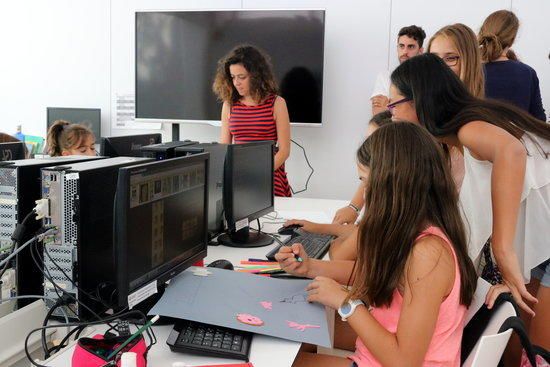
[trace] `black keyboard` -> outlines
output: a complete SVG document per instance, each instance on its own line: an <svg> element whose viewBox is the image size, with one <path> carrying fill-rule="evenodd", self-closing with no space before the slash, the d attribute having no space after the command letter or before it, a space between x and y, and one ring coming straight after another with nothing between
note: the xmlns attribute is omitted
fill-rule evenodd
<svg viewBox="0 0 550 367"><path fill-rule="evenodd" d="M248 362L252 338L252 333L248 332L196 322L185 320L180 320L175 325L168 338L167 343L172 351L193 354L223 358L243 360Z"/></svg>
<svg viewBox="0 0 550 367"><path fill-rule="evenodd" d="M286 246L290 246L295 243L301 243L303 246L305 251L310 258L322 259L328 250L333 237L329 235L311 233L300 230L295 230L299 234L292 237L283 244ZM275 255L279 250L282 245L279 245L265 255L268 260L275 261Z"/></svg>

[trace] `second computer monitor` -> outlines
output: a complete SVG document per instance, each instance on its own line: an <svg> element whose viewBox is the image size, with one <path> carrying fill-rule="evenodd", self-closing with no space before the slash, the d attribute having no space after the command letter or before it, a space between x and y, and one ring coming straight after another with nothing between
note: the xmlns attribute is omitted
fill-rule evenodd
<svg viewBox="0 0 550 367"><path fill-rule="evenodd" d="M197 261L206 256L207 236L207 191L208 153L148 163L120 169L117 187L115 233L116 231L116 272L119 307L134 306L135 294L145 287L157 287Z"/></svg>
<svg viewBox="0 0 550 367"><path fill-rule="evenodd" d="M101 135L101 109L97 108L75 108L53 107L47 107L47 130L56 120L65 120L74 123L79 123L83 124L91 129L97 140Z"/></svg>
<svg viewBox="0 0 550 367"><path fill-rule="evenodd" d="M25 155L26 151L25 144L22 142L9 142L7 143L0 143L0 160L5 161L25 159Z"/></svg>
<svg viewBox="0 0 550 367"><path fill-rule="evenodd" d="M229 233L218 237L218 242L226 246L241 247L255 247L266 246L273 242L272 238L260 232L249 233L249 222L256 219L274 210L273 178L274 168L274 144L270 141L228 145L225 163L223 195L224 210Z"/></svg>
<svg viewBox="0 0 550 367"><path fill-rule="evenodd" d="M105 137L101 139L100 153L102 156L111 157L125 156L138 157L142 157L141 147L149 145L161 143L161 133L151 134L131 135L112 137Z"/></svg>

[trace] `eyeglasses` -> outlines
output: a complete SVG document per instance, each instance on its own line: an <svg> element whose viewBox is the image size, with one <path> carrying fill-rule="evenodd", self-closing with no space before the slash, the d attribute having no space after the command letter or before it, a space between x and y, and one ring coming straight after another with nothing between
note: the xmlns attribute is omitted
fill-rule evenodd
<svg viewBox="0 0 550 367"><path fill-rule="evenodd" d="M448 67L456 66L460 57L461 56L456 55L454 56L446 56L442 58L446 65L450 66Z"/></svg>
<svg viewBox="0 0 550 367"><path fill-rule="evenodd" d="M409 98L405 97L405 98L399 100L391 103L386 106L391 113L396 106L405 102L411 101L413 99Z"/></svg>

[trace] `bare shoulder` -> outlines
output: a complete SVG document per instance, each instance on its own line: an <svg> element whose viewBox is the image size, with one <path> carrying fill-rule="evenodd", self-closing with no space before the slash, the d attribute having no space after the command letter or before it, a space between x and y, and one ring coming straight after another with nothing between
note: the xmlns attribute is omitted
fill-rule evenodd
<svg viewBox="0 0 550 367"><path fill-rule="evenodd" d="M286 109L286 102L284 98L280 96L276 96L275 103L274 101L274 106L275 108L280 107L285 107Z"/></svg>
<svg viewBox="0 0 550 367"><path fill-rule="evenodd" d="M454 270L454 259L449 245L440 237L434 235L430 235L417 240L414 245L410 256L407 262L407 272L406 276L411 283L427 281L431 282L437 280L453 278Z"/></svg>

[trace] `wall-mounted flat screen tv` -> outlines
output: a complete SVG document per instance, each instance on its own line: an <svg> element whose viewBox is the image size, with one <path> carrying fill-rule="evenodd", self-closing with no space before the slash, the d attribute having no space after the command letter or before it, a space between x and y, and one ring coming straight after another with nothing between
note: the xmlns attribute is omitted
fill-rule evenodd
<svg viewBox="0 0 550 367"><path fill-rule="evenodd" d="M319 126L322 122L325 10L228 10L222 11L193 11L137 12L135 22L135 72L136 118L143 121L191 122L220 123L221 105L212 90L218 60L239 44L250 44L262 49L270 56L275 76L279 86L279 94L286 100L291 122Z"/></svg>

